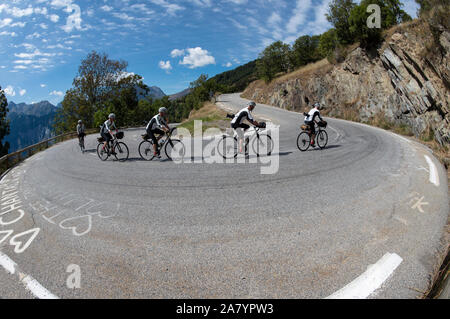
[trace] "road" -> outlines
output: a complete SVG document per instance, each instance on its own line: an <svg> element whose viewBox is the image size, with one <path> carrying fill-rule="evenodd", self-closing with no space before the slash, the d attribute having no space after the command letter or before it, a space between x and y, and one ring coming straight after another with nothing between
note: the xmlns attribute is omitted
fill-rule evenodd
<svg viewBox="0 0 450 319"><path fill-rule="evenodd" d="M137 152L140 130L125 131L125 142L130 146L130 160L123 163L110 160L101 163L96 154L96 136L88 136L86 142L88 152L82 155L75 140L65 142L33 156L6 174L1 180L0 251L0 298L58 297L63 298L327 298L416 298L427 288L429 277L438 260L437 255L449 212L446 171L425 147L383 130L341 120L329 119L329 146L323 150L312 149L302 153L295 147L302 115L258 104L254 114L279 126L279 148L272 157L279 160L279 169L273 174L261 174L262 163L174 163L164 159L151 162L141 161ZM221 96L218 105L228 110L237 110L247 103L235 94ZM34 278L33 286L25 278Z"/></svg>

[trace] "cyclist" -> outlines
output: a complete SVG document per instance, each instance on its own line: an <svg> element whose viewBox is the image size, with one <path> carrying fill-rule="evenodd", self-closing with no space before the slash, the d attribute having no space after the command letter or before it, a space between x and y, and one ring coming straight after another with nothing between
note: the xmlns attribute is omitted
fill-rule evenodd
<svg viewBox="0 0 450 319"><path fill-rule="evenodd" d="M244 138L244 132L250 128L250 126L242 122L245 120L256 126L257 126L261 125L256 121L254 120L251 114L251 113L254 109L256 107L256 103L252 101L248 103L247 107L241 110L236 114L235 115L231 122L231 127L235 130L238 135L239 139L239 152L242 153L242 146Z"/></svg>
<svg viewBox="0 0 450 319"><path fill-rule="evenodd" d="M103 150L105 150L107 145L113 138L113 134L112 130L114 129L117 134L118 130L115 123L115 115L116 114L112 113L108 115L108 120L106 120L102 126L100 131L101 135L105 141L104 143ZM113 149L111 154L115 155L115 153Z"/></svg>
<svg viewBox="0 0 450 319"><path fill-rule="evenodd" d="M84 123L83 125L82 120L79 120L78 123L77 128L77 132L80 146L84 146L85 128Z"/></svg>
<svg viewBox="0 0 450 319"><path fill-rule="evenodd" d="M322 116L321 118L320 112L323 108L324 107L319 104L321 103L314 103L313 107L308 113L304 113L305 116L304 123L309 126L309 128L311 136L311 146L315 148L315 119L318 117L320 121L323 121Z"/></svg>
<svg viewBox="0 0 450 319"><path fill-rule="evenodd" d="M152 139L153 143L154 156L159 158L160 157L158 148L158 144L159 140L163 137L165 133L169 131L170 129L168 125L167 110L165 107L161 107L158 114L153 117L149 122L146 128L147 135ZM155 136L157 133L158 137Z"/></svg>

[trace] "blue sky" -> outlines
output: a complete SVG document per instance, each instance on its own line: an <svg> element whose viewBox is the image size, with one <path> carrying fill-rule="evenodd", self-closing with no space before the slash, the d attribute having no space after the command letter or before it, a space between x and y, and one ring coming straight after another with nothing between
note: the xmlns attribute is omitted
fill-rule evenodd
<svg viewBox="0 0 450 319"><path fill-rule="evenodd" d="M81 60L91 51L106 52L112 59L124 59L129 63L128 72L143 75L145 84L158 86L168 95L183 90L202 73L212 76L252 60L269 44L278 40L290 43L303 34L319 34L331 27L325 17L330 0L120 0L0 0L0 83L10 101L31 103L46 100L56 104L61 101L66 90L70 88ZM414 0L403 0L405 10L415 18L417 6Z"/></svg>

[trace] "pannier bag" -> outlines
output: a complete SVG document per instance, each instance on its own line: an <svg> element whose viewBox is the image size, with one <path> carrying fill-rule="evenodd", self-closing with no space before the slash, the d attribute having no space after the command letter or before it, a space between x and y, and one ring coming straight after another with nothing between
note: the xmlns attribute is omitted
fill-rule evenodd
<svg viewBox="0 0 450 319"><path fill-rule="evenodd" d="M322 121L318 122L318 125L323 128L326 128L327 126L327 122L325 121Z"/></svg>
<svg viewBox="0 0 450 319"><path fill-rule="evenodd" d="M301 129L304 130L309 130L309 126L304 124L302 126L301 124Z"/></svg>
<svg viewBox="0 0 450 319"><path fill-rule="evenodd" d="M101 143L105 142L105 141L103 137L98 137L97 139L99 143Z"/></svg>
<svg viewBox="0 0 450 319"><path fill-rule="evenodd" d="M124 133L123 132L119 132L116 134L116 138L119 139L123 139L124 137Z"/></svg>

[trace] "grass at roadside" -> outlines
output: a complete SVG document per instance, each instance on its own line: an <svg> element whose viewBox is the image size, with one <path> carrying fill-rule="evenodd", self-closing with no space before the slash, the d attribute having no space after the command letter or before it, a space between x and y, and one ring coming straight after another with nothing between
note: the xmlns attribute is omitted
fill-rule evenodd
<svg viewBox="0 0 450 319"><path fill-rule="evenodd" d="M230 126L230 119L226 118L227 113L223 110L219 108L214 104L210 102L205 102L202 108L192 111L188 119L181 123L180 127L188 129L193 136L194 132L194 121L198 120L202 121L202 134L209 128L218 128L223 131Z"/></svg>

